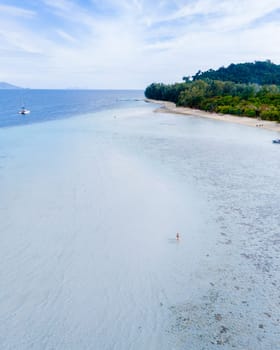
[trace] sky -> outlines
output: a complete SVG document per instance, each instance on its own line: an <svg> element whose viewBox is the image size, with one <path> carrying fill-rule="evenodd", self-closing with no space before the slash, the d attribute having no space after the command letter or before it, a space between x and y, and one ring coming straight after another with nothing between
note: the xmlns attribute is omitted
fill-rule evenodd
<svg viewBox="0 0 280 350"><path fill-rule="evenodd" d="M0 0L0 80L23 87L34 88L134 89L143 89L152 82L174 83L182 81L182 76L192 76L199 70L216 69L231 63L250 62L269 59L276 64L280 64L280 0L85 0Z"/></svg>

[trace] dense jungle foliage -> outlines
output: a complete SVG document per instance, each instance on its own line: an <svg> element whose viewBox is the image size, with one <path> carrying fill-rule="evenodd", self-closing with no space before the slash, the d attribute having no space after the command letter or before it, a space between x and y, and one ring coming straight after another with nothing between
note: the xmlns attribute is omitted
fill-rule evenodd
<svg viewBox="0 0 280 350"><path fill-rule="evenodd" d="M270 84L280 85L280 65L277 65L268 60L266 61L257 61L253 63L247 63L231 64L226 68L222 67L217 70L210 69L210 70L203 72L199 71L193 76L193 80L204 80L208 79L212 80L231 81L237 83L255 83L261 85L272 85ZM182 79L188 79L187 77Z"/></svg>
<svg viewBox="0 0 280 350"><path fill-rule="evenodd" d="M274 84L266 85L262 85L250 82L246 84L242 83L237 83L230 81L213 80L208 78L204 80L200 79L189 80L184 77L185 83L177 83L168 85L160 83L154 83L147 87L145 91L146 97L157 100L162 100L174 102L178 106L183 106L193 108L197 108L205 111L251 117L257 117L264 120L274 120L280 122L280 87Z"/></svg>

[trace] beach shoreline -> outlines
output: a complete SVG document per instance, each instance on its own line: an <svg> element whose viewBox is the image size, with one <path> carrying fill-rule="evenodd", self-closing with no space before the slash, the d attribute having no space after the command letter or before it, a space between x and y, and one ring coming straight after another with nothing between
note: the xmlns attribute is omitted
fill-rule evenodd
<svg viewBox="0 0 280 350"><path fill-rule="evenodd" d="M173 102L157 100L149 99L146 98L145 101L148 103L153 103L161 105L160 107L155 110L155 112L166 113L171 113L183 115L192 116L211 119L216 120L238 124L254 127L262 128L268 130L276 132L280 132L280 124L274 121L260 120L253 118L229 115L230 114L223 114L213 113L201 110L184 107L177 107Z"/></svg>

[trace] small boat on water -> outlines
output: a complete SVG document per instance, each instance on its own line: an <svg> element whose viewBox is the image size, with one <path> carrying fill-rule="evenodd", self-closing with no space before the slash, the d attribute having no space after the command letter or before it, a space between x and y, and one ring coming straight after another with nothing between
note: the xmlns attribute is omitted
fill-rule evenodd
<svg viewBox="0 0 280 350"><path fill-rule="evenodd" d="M30 114L30 110L26 109L27 108L23 107L22 108L18 113L22 115Z"/></svg>
<svg viewBox="0 0 280 350"><path fill-rule="evenodd" d="M279 144L280 144L280 139L276 139L272 140L272 143Z"/></svg>

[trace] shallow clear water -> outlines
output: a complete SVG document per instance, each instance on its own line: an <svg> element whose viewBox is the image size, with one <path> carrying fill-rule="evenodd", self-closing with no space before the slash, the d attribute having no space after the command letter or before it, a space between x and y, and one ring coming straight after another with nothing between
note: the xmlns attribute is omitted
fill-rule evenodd
<svg viewBox="0 0 280 350"><path fill-rule="evenodd" d="M18 127L0 129L0 232L1 236L0 269L1 284L0 307L0 347L6 349L216 349L219 344L225 349L277 349L279 345L279 205L280 148L270 142L275 133L257 129L197 118L167 114L153 113L155 106L141 101L132 101L130 95L100 111L83 113L69 118ZM178 230L182 236L178 243L174 237Z"/></svg>

